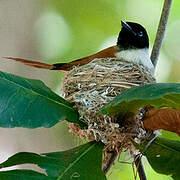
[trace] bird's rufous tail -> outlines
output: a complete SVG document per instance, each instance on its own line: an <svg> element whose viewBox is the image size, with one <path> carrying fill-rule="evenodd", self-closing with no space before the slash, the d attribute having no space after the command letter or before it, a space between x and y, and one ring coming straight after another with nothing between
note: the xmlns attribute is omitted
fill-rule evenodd
<svg viewBox="0 0 180 180"><path fill-rule="evenodd" d="M89 56L75 60L71 62L67 63L62 63L52 64L52 65L35 61L32 61L20 58L8 57L3 57L10 60L12 60L17 61L29 66L33 66L33 67L46 69L62 71L69 71L75 66L81 66L86 64L92 61L93 59L98 58L106 58L115 57L115 53L117 52L117 46L112 46L110 47L105 49L99 52Z"/></svg>
<svg viewBox="0 0 180 180"><path fill-rule="evenodd" d="M21 58L7 57L3 57L3 58L16 61L20 62L28 66L30 66L38 68L53 70L66 71L65 67L64 69L63 66L64 65L67 63L63 63L53 64L55 65L51 64L48 64L35 61L23 59Z"/></svg>

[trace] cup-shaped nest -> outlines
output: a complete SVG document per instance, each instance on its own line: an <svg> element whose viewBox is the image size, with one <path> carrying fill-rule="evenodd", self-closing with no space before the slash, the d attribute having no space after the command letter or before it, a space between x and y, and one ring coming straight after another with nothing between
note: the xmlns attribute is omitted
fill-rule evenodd
<svg viewBox="0 0 180 180"><path fill-rule="evenodd" d="M132 87L155 82L152 72L141 64L119 60L115 58L98 58L87 64L79 67L74 67L65 77L63 83L63 90L65 98L70 101L74 103L80 115L80 120L87 124L88 129L82 130L75 125L70 122L70 129L76 134L87 138L90 140L102 141L109 149L113 149L121 147L128 147L132 145L131 142L132 138L138 141L146 136L146 131L143 127L141 122L132 118L127 117L123 120L119 120L118 117L110 117L106 115L102 115L100 112L101 108L107 103L113 100L114 97L126 90Z"/></svg>

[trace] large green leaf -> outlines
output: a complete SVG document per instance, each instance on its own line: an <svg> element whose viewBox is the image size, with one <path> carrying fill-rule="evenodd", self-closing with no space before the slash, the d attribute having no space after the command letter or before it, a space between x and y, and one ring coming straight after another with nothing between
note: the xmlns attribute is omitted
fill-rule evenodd
<svg viewBox="0 0 180 180"><path fill-rule="evenodd" d="M18 153L11 157L6 161L1 164L0 163L0 168L9 167L16 165L28 163L33 164L35 164L42 168L46 170L48 177L56 178L60 180L68 180L72 179L83 180L95 180L93 179L102 180L106 180L106 178L103 172L101 167L102 161L102 155L103 143L91 142L86 144L85 144L70 150L61 152L56 152L43 154L41 155L33 153L25 152Z"/></svg>
<svg viewBox="0 0 180 180"><path fill-rule="evenodd" d="M150 84L132 88L127 90L123 92L119 95L111 102L103 107L102 109L102 113L104 114L113 115L117 115L121 117L128 113L137 113L139 108L148 105L154 106L155 108L168 107L176 108L180 108L180 84L172 83L157 83L155 84Z"/></svg>
<svg viewBox="0 0 180 180"><path fill-rule="evenodd" d="M73 122L78 123L78 114L76 110L74 110L71 104L53 92L42 82L38 80L23 78L13 75L6 73L0 72L0 126L3 127L10 127L8 128L17 127L35 128L40 127L50 127L63 120L67 120Z"/></svg>
<svg viewBox="0 0 180 180"><path fill-rule="evenodd" d="M49 177L41 173L36 172L31 170L19 170L21 169L17 170L3 171L0 172L0 179L3 180L55 180L55 178Z"/></svg>
<svg viewBox="0 0 180 180"><path fill-rule="evenodd" d="M159 173L172 176L174 180L179 180L180 178L180 141L176 141L170 140L163 138L158 138L154 141L153 141L151 145L147 148L146 147L147 143L143 143L145 144L139 146L139 150L146 156L150 164L155 171Z"/></svg>

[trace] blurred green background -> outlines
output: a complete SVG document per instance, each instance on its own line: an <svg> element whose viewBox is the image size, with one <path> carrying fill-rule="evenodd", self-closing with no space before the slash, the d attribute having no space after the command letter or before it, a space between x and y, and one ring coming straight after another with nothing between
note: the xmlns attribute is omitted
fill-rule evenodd
<svg viewBox="0 0 180 180"><path fill-rule="evenodd" d="M153 44L164 0L72 0L0 0L0 57L5 56L20 57L49 63L66 62L85 56L92 54L104 48L115 44L119 32L121 28L120 20L137 22L145 26L149 34L151 49ZM15 152L22 151L46 152L64 150L78 145L82 142L67 131L68 129L65 123L61 123L50 129L39 128L34 130L30 130L21 128L9 129L0 129L0 161L4 160ZM158 82L180 82L180 53L179 49L180 45L180 1L177 0L172 3L172 8L159 61L156 70L156 77ZM1 70L7 72L13 73L25 77L39 79L43 81L56 92L60 94L61 86L61 81L63 74L55 72L27 67L15 62L9 62L1 58ZM108 175L108 180L115 180L119 179L128 180L134 179L132 166L126 163L121 163L117 162ZM153 171L144 158L144 164L148 179L159 180L172 179L169 177L159 175ZM163 132L163 136L172 139L179 139L174 133ZM121 161L127 162L129 159L128 155L124 153L121 157Z"/></svg>

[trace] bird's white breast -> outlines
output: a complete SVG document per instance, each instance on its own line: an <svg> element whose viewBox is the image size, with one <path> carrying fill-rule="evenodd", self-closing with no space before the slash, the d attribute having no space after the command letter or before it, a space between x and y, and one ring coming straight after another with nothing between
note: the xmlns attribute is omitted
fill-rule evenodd
<svg viewBox="0 0 180 180"><path fill-rule="evenodd" d="M123 50L116 53L116 58L125 60L131 62L138 63L136 64L141 64L146 67L153 73L154 73L154 67L149 56L149 53L147 48L143 48L145 49L137 49Z"/></svg>

